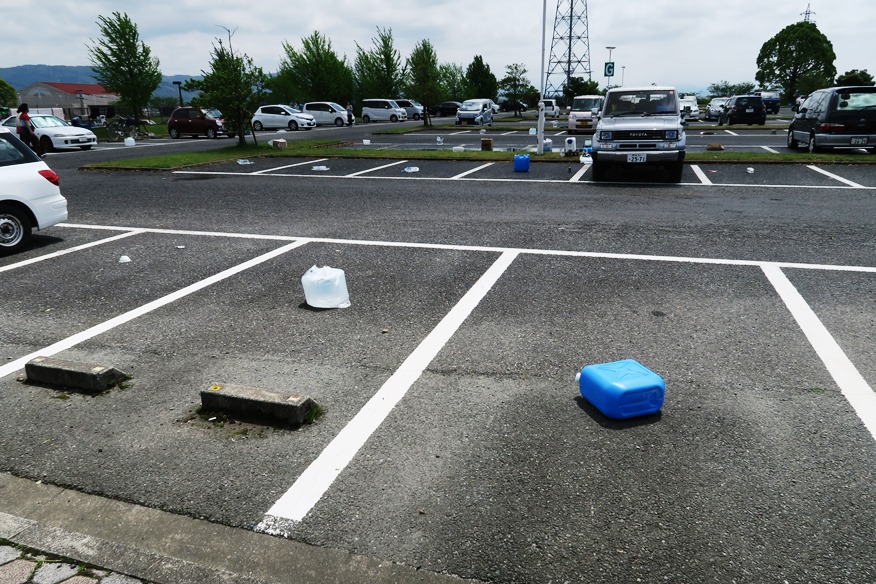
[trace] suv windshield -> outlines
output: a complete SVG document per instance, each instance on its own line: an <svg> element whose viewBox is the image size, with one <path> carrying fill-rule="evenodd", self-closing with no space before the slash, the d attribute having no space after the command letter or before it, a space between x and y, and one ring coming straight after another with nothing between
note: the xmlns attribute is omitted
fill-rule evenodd
<svg viewBox="0 0 876 584"><path fill-rule="evenodd" d="M469 111L479 111L481 108L481 101L477 100L468 100L463 103L459 108L460 110Z"/></svg>
<svg viewBox="0 0 876 584"><path fill-rule="evenodd" d="M220 111L216 109L204 109L204 114L208 117L213 118L217 118L217 119L222 117L222 115Z"/></svg>
<svg viewBox="0 0 876 584"><path fill-rule="evenodd" d="M601 99L599 98L574 98L571 109L574 111L590 111L599 107Z"/></svg>
<svg viewBox="0 0 876 584"><path fill-rule="evenodd" d="M678 104L675 90L657 90L619 91L611 93L605 107L605 115L609 117L621 116L674 115L678 115Z"/></svg>

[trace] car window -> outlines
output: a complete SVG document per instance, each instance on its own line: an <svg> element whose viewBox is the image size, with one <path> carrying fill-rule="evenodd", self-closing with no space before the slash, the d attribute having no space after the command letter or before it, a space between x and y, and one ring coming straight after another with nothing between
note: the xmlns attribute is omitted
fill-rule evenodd
<svg viewBox="0 0 876 584"><path fill-rule="evenodd" d="M843 92L838 95L836 109L842 111L852 111L870 109L876 109L876 92Z"/></svg>
<svg viewBox="0 0 876 584"><path fill-rule="evenodd" d="M14 127L16 124L17 120L17 116L11 116L3 122L4 127L5 126Z"/></svg>
<svg viewBox="0 0 876 584"><path fill-rule="evenodd" d="M31 121L35 128L63 127L69 125L59 118L52 116L35 115L31 117Z"/></svg>
<svg viewBox="0 0 876 584"><path fill-rule="evenodd" d="M37 160L35 154L19 140L13 137L10 133L4 132L0 134L0 166L8 166L28 162L32 162Z"/></svg>

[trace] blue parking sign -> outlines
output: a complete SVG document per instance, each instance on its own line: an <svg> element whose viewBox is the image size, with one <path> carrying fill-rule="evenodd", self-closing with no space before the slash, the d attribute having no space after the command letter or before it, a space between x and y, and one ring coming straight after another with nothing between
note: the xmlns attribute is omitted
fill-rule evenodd
<svg viewBox="0 0 876 584"><path fill-rule="evenodd" d="M608 77L612 77L614 74L615 67L615 63L613 62L606 62L604 68L604 76Z"/></svg>

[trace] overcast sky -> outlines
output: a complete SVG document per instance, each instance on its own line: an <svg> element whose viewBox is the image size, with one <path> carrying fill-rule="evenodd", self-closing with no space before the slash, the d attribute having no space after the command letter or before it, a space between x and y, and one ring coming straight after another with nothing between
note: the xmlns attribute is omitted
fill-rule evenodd
<svg viewBox="0 0 876 584"><path fill-rule="evenodd" d="M283 55L283 42L300 49L302 38L317 30L329 38L336 53L353 64L357 44L368 51L379 27L391 30L403 60L420 40L428 39L435 48L440 63L455 63L465 67L479 54L499 79L504 76L508 64L523 63L534 86L541 86L543 3L533 0L367 0L266 0L243 2L239 0L153 0L136 2L115 0L2 0L0 68L26 64L90 65L86 46L100 38L96 16L124 12L136 23L142 40L150 47L165 75L199 75L208 65L213 41L228 36L222 27L234 30L233 48L248 55L267 72L275 72ZM616 46L611 55L616 65L615 83L627 85L671 84L683 91L704 91L709 84L725 80L733 83L754 82L756 58L762 44L786 26L801 20L809 4L818 28L833 43L838 73L862 68L876 75L876 52L871 45L876 25L876 0L588 0L587 5L592 76L604 86L603 65L610 55L605 46ZM547 0L544 69L548 72L557 0ZM576 0L575 4L583 12L584 0Z"/></svg>

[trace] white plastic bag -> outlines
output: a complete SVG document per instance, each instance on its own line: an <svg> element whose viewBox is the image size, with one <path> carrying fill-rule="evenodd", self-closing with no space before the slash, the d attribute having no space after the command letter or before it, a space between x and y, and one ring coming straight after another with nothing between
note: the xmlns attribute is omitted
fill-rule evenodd
<svg viewBox="0 0 876 584"><path fill-rule="evenodd" d="M306 303L310 306L316 308L345 308L351 305L345 278L344 270L324 266L320 268L314 265L304 273L301 279L304 291Z"/></svg>

